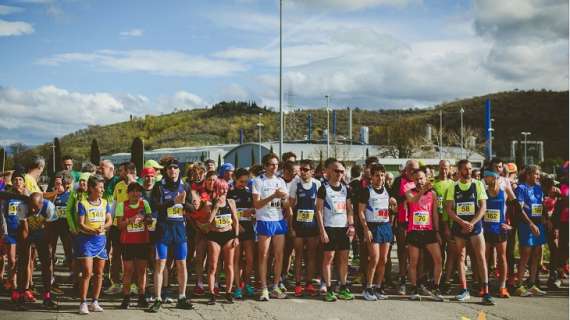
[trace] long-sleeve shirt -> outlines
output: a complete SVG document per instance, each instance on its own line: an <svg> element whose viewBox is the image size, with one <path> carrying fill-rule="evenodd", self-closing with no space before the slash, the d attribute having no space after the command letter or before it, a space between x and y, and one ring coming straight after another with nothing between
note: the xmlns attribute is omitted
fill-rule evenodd
<svg viewBox="0 0 570 320"><path fill-rule="evenodd" d="M66 217L68 224L69 230L73 233L79 232L78 211L78 205L79 201L87 198L87 192L83 192L74 190L70 193L66 208Z"/></svg>

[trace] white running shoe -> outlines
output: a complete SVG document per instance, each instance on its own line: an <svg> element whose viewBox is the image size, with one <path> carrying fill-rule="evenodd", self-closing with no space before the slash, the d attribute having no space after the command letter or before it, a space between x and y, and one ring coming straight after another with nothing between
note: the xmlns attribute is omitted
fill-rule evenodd
<svg viewBox="0 0 570 320"><path fill-rule="evenodd" d="M82 302L80 305L79 310L79 314L81 315L85 315L89 314L89 311L87 302Z"/></svg>
<svg viewBox="0 0 570 320"><path fill-rule="evenodd" d="M95 301L91 303L89 307L89 311L94 312L102 312L104 311L102 307L98 304L98 301Z"/></svg>

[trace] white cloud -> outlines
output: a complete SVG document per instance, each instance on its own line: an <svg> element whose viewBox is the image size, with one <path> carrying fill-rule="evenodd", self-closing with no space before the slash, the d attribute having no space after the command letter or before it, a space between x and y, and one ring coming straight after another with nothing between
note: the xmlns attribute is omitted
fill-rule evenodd
<svg viewBox="0 0 570 320"><path fill-rule="evenodd" d="M402 8L412 4L422 3L418 0L293 0L292 3L297 6L308 7L322 10L327 9L348 10L350 11L359 10L381 6L400 7Z"/></svg>
<svg viewBox="0 0 570 320"><path fill-rule="evenodd" d="M28 91L5 87L0 87L0 113L2 117L0 124L0 135L3 141L13 142L17 141L29 144L43 143L54 137L63 135L91 125L103 125L128 120L131 114L142 115L151 113L170 112L175 108L184 108L201 107L205 106L205 101L197 95L184 91L177 92L171 97L165 97L158 99L156 103L144 95L128 94L115 94L104 92L84 93L65 90L52 85L48 85L37 89ZM156 105L160 106L158 111Z"/></svg>
<svg viewBox="0 0 570 320"><path fill-rule="evenodd" d="M37 61L41 64L55 66L73 62L90 63L97 67L102 67L110 70L126 72L142 72L166 76L226 76L246 69L244 65L236 62L232 62L219 59L212 59L204 56L190 55L177 51L143 50L118 51L110 50L100 50L92 53L67 53L59 54Z"/></svg>
<svg viewBox="0 0 570 320"><path fill-rule="evenodd" d="M23 11L23 8L17 7L12 6L0 5L0 15L9 15L14 13L18 13Z"/></svg>
<svg viewBox="0 0 570 320"><path fill-rule="evenodd" d="M120 32L120 36L125 37L139 37L143 36L144 32L142 29L131 29L129 30Z"/></svg>
<svg viewBox="0 0 570 320"><path fill-rule="evenodd" d="M5 36L17 36L22 35L34 33L34 29L32 25L26 22L20 21L8 21L0 19L0 37Z"/></svg>

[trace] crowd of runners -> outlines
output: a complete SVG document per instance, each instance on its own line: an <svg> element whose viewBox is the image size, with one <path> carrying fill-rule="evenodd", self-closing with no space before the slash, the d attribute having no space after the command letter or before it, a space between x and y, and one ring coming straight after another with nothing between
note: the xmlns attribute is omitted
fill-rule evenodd
<svg viewBox="0 0 570 320"><path fill-rule="evenodd" d="M342 161L331 158L317 165L311 160L298 160L294 153L286 153L281 157L269 152L260 164L247 168L236 168L228 162L217 167L214 161L184 164L172 157L146 161L141 173L133 163L121 163L116 170L112 162L105 160L98 165L87 163L77 172L71 157L64 157L62 171L55 174L46 191L37 184L46 164L42 158L33 159L29 165L4 173L0 183L0 272L2 287L18 310L25 310L40 294L44 308L59 308L54 295L72 295L79 300L79 314L104 311L98 301L101 293L122 298L121 309L138 308L157 313L163 304L174 303L179 309L193 309L192 299L203 295L211 305L221 298L228 303L248 298L266 301L288 297L317 296L328 302L355 299L353 289L360 285L363 298L369 301L389 299L386 290L419 301L424 296L437 301L470 299L470 292L478 292L483 304L494 305L497 298L540 296L557 287L568 272L568 161L560 168L557 176L543 174L538 166L530 165L519 170L515 164L493 159L476 169L467 159L452 163L443 159L437 167L424 166L421 161L409 160L396 177L385 169L380 158L369 157L363 166L353 165L348 169ZM70 277L54 277L58 240L62 245L65 256L64 267ZM35 284L32 276L37 265L41 271L41 286ZM392 262L390 252L395 244L398 262ZM545 268L543 249L548 246L549 262ZM548 273L548 282L540 284L539 273ZM497 286L489 286L489 278L497 279ZM469 285L465 270L473 271Z"/></svg>

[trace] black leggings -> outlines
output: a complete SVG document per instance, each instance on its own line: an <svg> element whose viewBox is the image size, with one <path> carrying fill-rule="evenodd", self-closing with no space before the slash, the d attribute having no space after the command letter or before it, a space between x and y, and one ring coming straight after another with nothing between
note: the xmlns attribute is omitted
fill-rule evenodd
<svg viewBox="0 0 570 320"><path fill-rule="evenodd" d="M32 244L34 244L38 254L41 264L41 270L44 292L51 292L51 283L53 272L52 258L48 239L44 236L36 241L32 241L29 237L26 239L19 239L17 246L17 252L18 258L17 265L18 269L17 274L17 284L20 291L29 290L29 285L28 276Z"/></svg>

